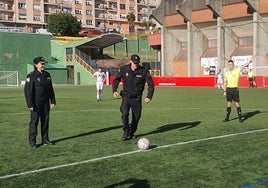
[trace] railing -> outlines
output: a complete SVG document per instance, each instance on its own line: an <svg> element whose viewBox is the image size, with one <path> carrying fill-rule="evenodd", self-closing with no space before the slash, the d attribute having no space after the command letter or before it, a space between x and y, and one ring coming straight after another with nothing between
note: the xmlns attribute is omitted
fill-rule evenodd
<svg viewBox="0 0 268 188"><path fill-rule="evenodd" d="M82 59L77 55L75 55L75 59L77 63L78 63L89 73L93 75L95 71L91 66L88 65L90 64L88 64Z"/></svg>
<svg viewBox="0 0 268 188"><path fill-rule="evenodd" d="M76 48L75 50L75 54L79 57L86 63L93 68L97 68L97 65L96 60L92 60L90 56L89 56L85 53L81 51Z"/></svg>

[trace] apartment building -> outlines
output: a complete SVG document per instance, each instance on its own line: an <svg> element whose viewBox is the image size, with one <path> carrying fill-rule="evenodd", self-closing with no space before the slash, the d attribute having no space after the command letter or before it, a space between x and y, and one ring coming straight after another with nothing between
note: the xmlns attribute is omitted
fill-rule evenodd
<svg viewBox="0 0 268 188"><path fill-rule="evenodd" d="M69 13L77 17L77 19L81 22L83 30L92 28L107 31L116 31L126 33L130 32L127 21L127 15L132 12L136 16L135 25L135 32L143 32L147 29L139 25L144 21L148 21L153 10L160 4L160 0L119 0L121 1L113 0L0 0L0 26L2 29L7 28L16 28L26 32L34 32L38 29L43 28L47 28L50 15L58 12Z"/></svg>

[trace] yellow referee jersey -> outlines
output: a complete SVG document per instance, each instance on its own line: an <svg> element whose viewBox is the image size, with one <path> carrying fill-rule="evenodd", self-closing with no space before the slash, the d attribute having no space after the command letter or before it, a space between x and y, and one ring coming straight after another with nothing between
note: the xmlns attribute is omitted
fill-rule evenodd
<svg viewBox="0 0 268 188"><path fill-rule="evenodd" d="M253 78L254 74L252 71L249 71L248 74L248 78Z"/></svg>
<svg viewBox="0 0 268 188"><path fill-rule="evenodd" d="M241 71L238 67L237 69L230 70L226 72L224 76L224 80L225 80L227 85L225 86L228 88L233 88L238 87L238 84Z"/></svg>

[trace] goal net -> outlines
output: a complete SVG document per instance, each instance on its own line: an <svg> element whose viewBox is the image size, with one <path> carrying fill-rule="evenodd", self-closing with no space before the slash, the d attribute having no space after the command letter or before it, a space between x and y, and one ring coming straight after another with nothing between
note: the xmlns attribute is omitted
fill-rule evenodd
<svg viewBox="0 0 268 188"><path fill-rule="evenodd" d="M0 71L0 86L17 86L19 85L18 81L19 83L18 78L18 71Z"/></svg>

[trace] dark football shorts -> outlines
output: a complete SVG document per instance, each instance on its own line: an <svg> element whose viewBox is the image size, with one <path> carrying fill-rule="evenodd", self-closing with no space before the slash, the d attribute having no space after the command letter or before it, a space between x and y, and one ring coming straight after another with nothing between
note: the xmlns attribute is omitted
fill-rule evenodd
<svg viewBox="0 0 268 188"><path fill-rule="evenodd" d="M247 79L250 81L248 82L253 82L254 79L252 78Z"/></svg>
<svg viewBox="0 0 268 188"><path fill-rule="evenodd" d="M227 88L226 91L226 100L229 102L233 102L231 101L238 102L240 101L239 93L239 90L236 86L236 88Z"/></svg>

